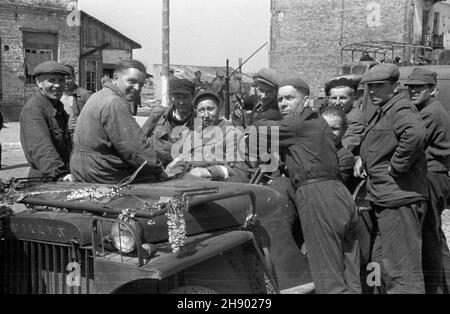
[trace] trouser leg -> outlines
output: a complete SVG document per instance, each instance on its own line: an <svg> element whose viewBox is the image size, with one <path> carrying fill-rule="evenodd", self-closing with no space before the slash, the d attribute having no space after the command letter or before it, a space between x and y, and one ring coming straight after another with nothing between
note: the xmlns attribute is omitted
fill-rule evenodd
<svg viewBox="0 0 450 314"><path fill-rule="evenodd" d="M361 293L359 278L359 249L354 231L356 223L356 211L354 203L348 191L340 182L331 181L305 185L297 189L295 196L305 242L307 247L310 268L317 293Z"/></svg>
<svg viewBox="0 0 450 314"><path fill-rule="evenodd" d="M387 293L412 293L421 294L425 293L422 270L421 249L422 245L421 226L419 219L419 213L423 213L426 208L425 202L417 202L407 205L394 208L384 208L375 206L376 221L379 232L374 247L374 260L379 262L382 270L382 279L386 287Z"/></svg>
<svg viewBox="0 0 450 314"><path fill-rule="evenodd" d="M422 248L422 259L426 294L438 294L443 293L444 284L443 252L442 248L440 230L440 213L444 209L445 203L445 186L442 185L440 181L440 174L429 172L428 176L429 198L428 207L422 230L423 243ZM448 177L446 173L444 177Z"/></svg>
<svg viewBox="0 0 450 314"><path fill-rule="evenodd" d="M445 234L442 229L442 219L441 219L443 210L447 208L447 201L450 195L450 179L446 173L442 173L428 172L430 190L433 190L434 197L431 198L436 209L437 232L439 236L440 253L442 265L442 283L443 293L450 294L450 253Z"/></svg>

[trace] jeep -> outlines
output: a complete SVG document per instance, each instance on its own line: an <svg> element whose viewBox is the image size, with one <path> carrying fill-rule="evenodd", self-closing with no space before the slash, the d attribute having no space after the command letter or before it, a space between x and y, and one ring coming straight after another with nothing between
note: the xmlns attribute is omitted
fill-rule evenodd
<svg viewBox="0 0 450 314"><path fill-rule="evenodd" d="M224 182L177 180L149 184L109 185L77 183L49 182L26 187L28 179L11 179L2 186L2 202L26 204L26 211L13 213L4 205L0 221L0 289L3 294L56 293L153 293L296 293L314 291L306 257L301 252L301 242L291 228L292 206L283 194L268 186Z"/></svg>

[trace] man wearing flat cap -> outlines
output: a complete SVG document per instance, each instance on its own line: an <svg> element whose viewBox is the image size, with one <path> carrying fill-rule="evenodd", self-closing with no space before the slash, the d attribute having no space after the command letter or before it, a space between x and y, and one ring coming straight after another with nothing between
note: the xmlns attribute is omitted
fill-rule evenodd
<svg viewBox="0 0 450 314"><path fill-rule="evenodd" d="M450 168L450 117L440 101L434 96L437 82L437 73L420 67L413 70L405 84L409 90L409 94L413 104L419 111L419 115L425 123L427 134L427 146L425 151L427 162L429 194L428 208L422 228L423 244L423 264L426 293L450 293L450 254L445 235L442 230L441 215L446 206L446 201L450 194L450 182L448 178L448 172Z"/></svg>
<svg viewBox="0 0 450 314"><path fill-rule="evenodd" d="M367 84L370 99L373 105L379 107L368 123L361 147L361 160L357 161L354 174L363 177L367 174L367 185L368 199L373 210L373 225L377 231L372 254L372 260L380 265L382 270L382 288L388 293L425 293L422 270L421 225L420 220L426 209L427 188L426 177L427 170L424 149L426 137L426 132L418 112L405 93L398 93L398 81L400 73L398 67L392 64L379 64L370 69L364 77L361 82Z"/></svg>
<svg viewBox="0 0 450 314"><path fill-rule="evenodd" d="M68 115L64 110L64 105L59 101L63 94L66 83L65 79L70 73L69 69L62 64L54 61L47 61L37 65L33 72L38 90L32 98L28 100L21 110L20 117L20 139L25 156L31 167L28 177L50 177L54 180L63 179L69 179L69 162L71 150L72 149L70 135L68 131Z"/></svg>
<svg viewBox="0 0 450 314"><path fill-rule="evenodd" d="M175 78L169 81L169 92L170 104L167 108L162 106L156 107L152 110L149 117L142 127L144 134L148 137L148 141L157 152L165 166L173 160L171 152L172 146L178 139L173 137L173 132L174 128L184 126L190 129L193 129L193 120L195 116L192 102L194 95L194 85L190 80Z"/></svg>
<svg viewBox="0 0 450 314"><path fill-rule="evenodd" d="M118 184L136 174L135 181L155 181L165 177L161 163L154 149L147 143L147 139L136 121L133 117L130 105L139 95L147 75L145 67L141 62L131 59L126 59L116 64L112 82L106 82L102 90L92 95L86 103L77 120L74 136L74 148L71 158L71 173L76 181L93 183Z"/></svg>
<svg viewBox="0 0 450 314"><path fill-rule="evenodd" d="M280 80L278 94L278 106L282 117L282 121L259 120L255 122L254 126L274 126L279 128L279 147L282 158L285 162L287 172L295 192L295 200L308 253L309 264L315 287L317 293L361 293L359 270L358 247L354 230L357 216L356 207L352 197L347 189L339 179L339 169L333 133L325 120L309 106L305 105L309 100L309 85L297 76Z"/></svg>
<svg viewBox="0 0 450 314"><path fill-rule="evenodd" d="M341 108L345 112L348 122L348 127L342 139L342 146L356 156L359 155L359 148L366 123L363 113L357 104L358 102L356 94L357 92L359 83L363 76L350 75L352 76L344 76L336 77L327 82L325 86L325 92L329 99L330 104Z"/></svg>
<svg viewBox="0 0 450 314"><path fill-rule="evenodd" d="M276 71L268 68L262 68L255 74L253 78L256 86L256 94L257 102L252 109L252 111L249 120L250 125L256 121L261 119L272 120L281 120L282 117L279 111L277 103L278 83L279 85L280 75Z"/></svg>

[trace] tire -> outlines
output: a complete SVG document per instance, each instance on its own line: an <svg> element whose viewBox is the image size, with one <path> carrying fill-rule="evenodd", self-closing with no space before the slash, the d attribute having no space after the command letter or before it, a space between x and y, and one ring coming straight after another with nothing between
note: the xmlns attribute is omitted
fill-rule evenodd
<svg viewBox="0 0 450 314"><path fill-rule="evenodd" d="M184 286L168 291L167 294L219 294L214 290L206 287L191 285L187 285L189 286Z"/></svg>

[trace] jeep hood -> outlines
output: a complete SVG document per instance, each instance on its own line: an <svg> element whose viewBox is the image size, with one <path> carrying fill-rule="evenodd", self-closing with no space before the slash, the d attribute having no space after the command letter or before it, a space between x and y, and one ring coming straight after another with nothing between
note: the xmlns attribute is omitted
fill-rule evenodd
<svg viewBox="0 0 450 314"><path fill-rule="evenodd" d="M77 239L83 239L80 244L85 245L89 243L91 234L92 221L95 217L104 216L115 219L125 209L137 210L144 215L136 218L144 234L144 241L155 243L169 240L166 214L151 218L145 214L146 210L151 216L151 208L159 202L176 197L180 192L195 190L194 196L189 197L189 208L185 215L187 234L191 235L218 230L237 228L243 225L250 214L251 202L249 195L233 195L248 191L252 191L256 197L255 208L257 213L263 206L265 211L276 208L281 205L279 193L271 188L255 185L236 183L208 181L174 180L159 183L130 185L120 190L117 195L95 199L85 198L68 200L68 196L74 192L90 188L99 188L106 189L115 187L107 185L79 183L47 183L23 192L16 202L33 205L38 211L34 213L18 213L11 217L11 222L17 221L16 226L20 226L33 225L39 226L42 231L47 224L53 225L57 220L56 226L64 225L67 230L72 230L71 235L78 235ZM55 209L67 209L68 213L58 213L58 210L51 212ZM16 234L17 237L25 237L26 234ZM210 194L203 194L203 191L210 191ZM22 229L16 227L13 231ZM41 240L51 241L46 238Z"/></svg>

